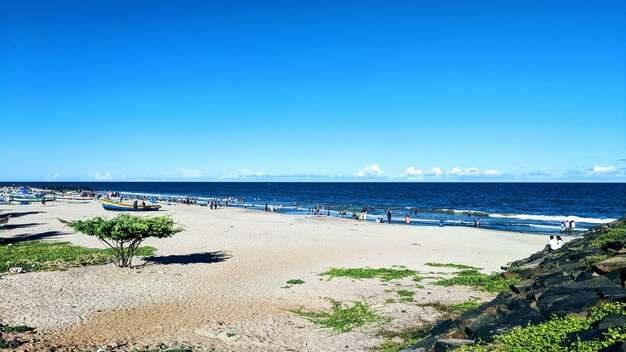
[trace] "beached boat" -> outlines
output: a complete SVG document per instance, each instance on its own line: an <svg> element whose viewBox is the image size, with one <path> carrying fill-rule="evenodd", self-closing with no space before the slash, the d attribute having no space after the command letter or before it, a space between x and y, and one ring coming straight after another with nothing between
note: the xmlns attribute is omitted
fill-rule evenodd
<svg viewBox="0 0 626 352"><path fill-rule="evenodd" d="M139 205L135 207L131 204L126 204L114 202L107 200L101 200L102 205L105 210L120 211L156 211L160 209L161 205L149 205L143 206Z"/></svg>
<svg viewBox="0 0 626 352"><path fill-rule="evenodd" d="M51 195L46 195L24 194L10 194L10 198L12 201L19 202L41 202L44 198L45 200L46 201L55 201L56 199L57 198Z"/></svg>
<svg viewBox="0 0 626 352"><path fill-rule="evenodd" d="M10 213L9 215L8 215L4 217L0 218L0 227L4 227L8 222L11 217Z"/></svg>

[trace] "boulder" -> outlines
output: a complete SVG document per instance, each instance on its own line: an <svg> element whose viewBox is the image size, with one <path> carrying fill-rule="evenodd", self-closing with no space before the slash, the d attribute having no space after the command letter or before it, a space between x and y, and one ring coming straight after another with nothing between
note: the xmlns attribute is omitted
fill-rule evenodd
<svg viewBox="0 0 626 352"><path fill-rule="evenodd" d="M619 255L594 263L592 266L593 271L601 275L603 275L613 271L626 268L626 255Z"/></svg>
<svg viewBox="0 0 626 352"><path fill-rule="evenodd" d="M434 352L447 352L455 349L465 345L474 345L476 341L467 339L440 339L435 343L434 348Z"/></svg>
<svg viewBox="0 0 626 352"><path fill-rule="evenodd" d="M526 280L520 281L516 283L511 285L510 288L512 291L518 294L524 293L531 290L536 280L534 279L528 279Z"/></svg>
<svg viewBox="0 0 626 352"><path fill-rule="evenodd" d="M626 325L626 315L618 314L609 314L599 321L593 324L593 329L602 329L617 328Z"/></svg>
<svg viewBox="0 0 626 352"><path fill-rule="evenodd" d="M522 309L518 309L499 316L496 316L491 319L480 320L468 327L468 335L472 338L483 341L488 342L492 341L494 336L507 331L517 326L525 326L529 324L537 324L546 320L546 318L536 310L531 308Z"/></svg>
<svg viewBox="0 0 626 352"><path fill-rule="evenodd" d="M626 299L626 289L618 285L614 286L602 287L597 288L597 291L601 298L613 301L623 300Z"/></svg>

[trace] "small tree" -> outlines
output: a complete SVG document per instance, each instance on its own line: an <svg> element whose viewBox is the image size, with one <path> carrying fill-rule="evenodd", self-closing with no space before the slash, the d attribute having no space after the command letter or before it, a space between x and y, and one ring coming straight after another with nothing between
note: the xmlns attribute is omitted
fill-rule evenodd
<svg viewBox="0 0 626 352"><path fill-rule="evenodd" d="M111 220L107 220L97 217L84 221L80 220L72 221L59 220L64 224L79 232L98 238L102 243L115 250L118 262L115 264L120 267L127 267L131 266L133 256L136 250L144 239L151 237L160 238L168 238L184 229L176 227L174 222L170 216L148 217L142 217L125 214L121 214Z"/></svg>

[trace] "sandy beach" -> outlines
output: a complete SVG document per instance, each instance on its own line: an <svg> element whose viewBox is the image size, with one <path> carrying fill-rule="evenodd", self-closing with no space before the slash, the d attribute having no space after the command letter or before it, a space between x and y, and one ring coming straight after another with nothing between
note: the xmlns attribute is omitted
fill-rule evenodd
<svg viewBox="0 0 626 352"><path fill-rule="evenodd" d="M71 345L98 346L114 343L126 346L150 346L161 343L171 346L188 346L199 351L363 351L378 345L384 340L376 334L382 329L399 329L435 320L441 315L434 308L419 305L427 302L460 303L474 296L486 301L495 295L463 287L439 287L422 280L420 288L411 279L389 282L323 277L319 274L331 268L388 268L401 265L424 273L447 272L452 269L427 267L428 262L464 264L482 268L487 272L495 271L508 262L525 257L543 248L547 241L546 236L460 227L427 227L366 223L340 218L280 214L232 208L210 210L206 207L179 205L164 205L163 210L151 215L171 215L185 230L171 238L160 240L148 240L143 244L157 247L156 257L147 261L136 260L134 269L120 269L112 264L77 268L59 272L40 272L1 276L0 281L0 322L7 324L26 324L44 332L49 343L61 346ZM97 201L84 204L54 202L44 205L0 205L0 212L15 214L6 230L0 230L0 237L28 240L68 241L82 246L103 248L97 239L75 233L61 224L57 219L74 220L97 216L112 218L115 213L105 211ZM318 327L291 311L296 309L315 310L328 309L331 299L344 302L365 301L377 312L389 318L386 325L368 324L347 333L338 333ZM406 289L415 291L414 302L385 304L386 299L397 298L393 290ZM301 279L306 283L284 288L289 279Z"/></svg>

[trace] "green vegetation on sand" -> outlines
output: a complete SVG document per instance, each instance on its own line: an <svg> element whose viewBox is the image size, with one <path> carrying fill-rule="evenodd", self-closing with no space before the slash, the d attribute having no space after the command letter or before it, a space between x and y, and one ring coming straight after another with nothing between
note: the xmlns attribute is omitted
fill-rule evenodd
<svg viewBox="0 0 626 352"><path fill-rule="evenodd" d="M380 322L386 319L379 315L370 308L366 303L357 301L351 306L345 306L340 302L335 300L331 300L331 310L327 312L317 312L298 310L293 312L311 321L316 325L332 329L338 332L348 332L367 323Z"/></svg>
<svg viewBox="0 0 626 352"><path fill-rule="evenodd" d="M481 273L475 269L468 269L455 273L455 277L442 279L434 283L434 285L443 286L467 286L476 287L483 291L492 292L505 292L509 291L509 286L520 280L516 278L506 279L499 274L492 274L490 275Z"/></svg>
<svg viewBox="0 0 626 352"><path fill-rule="evenodd" d="M0 272L6 272L12 267L21 267L26 271L47 271L64 270L74 267L105 264L116 261L116 254L114 250L110 249L99 249L87 248L73 245L67 242L24 241L13 243L0 245ZM151 256L156 250L152 247L138 247L135 254L141 256Z"/></svg>
<svg viewBox="0 0 626 352"><path fill-rule="evenodd" d="M327 271L319 275L322 276L329 276L329 280L335 277L345 277L355 279L370 279L377 278L383 281L387 281L409 277L417 277L418 272L408 269L378 268L332 268Z"/></svg>

